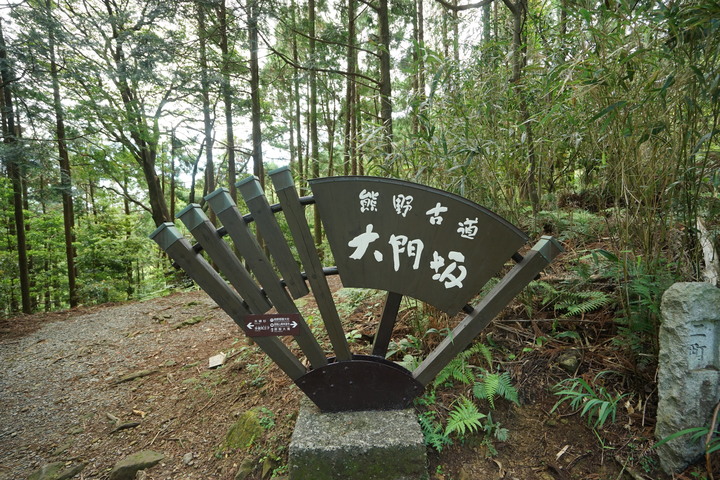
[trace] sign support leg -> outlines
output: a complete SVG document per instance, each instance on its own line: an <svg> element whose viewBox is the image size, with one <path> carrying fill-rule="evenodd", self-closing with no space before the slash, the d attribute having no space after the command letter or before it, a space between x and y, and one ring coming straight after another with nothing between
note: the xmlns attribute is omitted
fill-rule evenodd
<svg viewBox="0 0 720 480"><path fill-rule="evenodd" d="M373 345L372 355L385 358L399 310L401 300L403 296L400 294L392 292L388 292L385 302L383 313L380 322L378 326Z"/></svg>
<svg viewBox="0 0 720 480"><path fill-rule="evenodd" d="M465 349L472 341L518 293L528 285L543 268L549 264L563 250L560 244L553 237L543 236L521 262L514 266L492 290L483 298L470 315L466 316L440 344L413 372L415 379L424 386L428 385L435 377L451 360Z"/></svg>

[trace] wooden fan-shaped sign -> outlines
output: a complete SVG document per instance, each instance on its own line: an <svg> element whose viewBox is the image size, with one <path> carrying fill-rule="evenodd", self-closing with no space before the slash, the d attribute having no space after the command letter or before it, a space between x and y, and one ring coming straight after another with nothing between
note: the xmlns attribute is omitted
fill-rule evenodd
<svg viewBox="0 0 720 480"><path fill-rule="evenodd" d="M306 394L323 411L390 409L406 408L458 353L462 352L503 307L563 250L554 238L542 237L524 257L517 252L528 240L520 230L492 212L457 195L405 181L372 177L335 177L311 180L312 197L298 197L289 169L282 168L269 173L280 204L270 205L258 180L252 176L236 184L250 212L242 216L226 189L219 189L205 198L224 226L216 230L198 204L189 205L178 216L198 242L193 247L170 222L161 226L150 236L184 269ZM402 296L417 298L450 314L465 310L466 316L413 372L385 359ZM379 289L387 292L383 315L378 323L371 355L352 354L325 275L339 274L345 286ZM326 355L293 301L313 292L334 354ZM321 265L306 218L304 207L316 203L337 266L327 267ZM468 303L490 278L498 274L510 259L516 263L473 308ZM290 335L302 351L309 366L305 366L280 339ZM248 225L255 221L272 258L259 246ZM292 238L285 238L275 216L283 212ZM220 276L199 251L204 249L225 276ZM231 237L239 258L223 239Z"/></svg>
<svg viewBox="0 0 720 480"><path fill-rule="evenodd" d="M424 186L391 179L360 177L312 179L310 183L343 284L349 287L362 287L390 291L417 298L450 314L459 312L491 277L497 274L507 260L527 242L527 235L492 212L459 196Z"/></svg>

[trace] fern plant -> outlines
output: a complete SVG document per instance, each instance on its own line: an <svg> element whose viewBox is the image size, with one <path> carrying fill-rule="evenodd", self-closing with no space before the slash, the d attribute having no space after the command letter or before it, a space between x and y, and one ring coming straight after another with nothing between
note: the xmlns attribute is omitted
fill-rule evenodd
<svg viewBox="0 0 720 480"><path fill-rule="evenodd" d="M492 456L497 453L492 443L494 439L502 441L507 440L508 430L493 422L490 412L486 414L480 411L473 399L463 395L454 402L448 414L444 429L439 413L431 408L436 400L435 389L442 386L450 386L455 382L471 386L475 398L488 401L491 409L495 409L495 399L501 397L518 404L518 393L512 384L509 372L495 373L488 370L492 368L492 353L489 347L482 343L476 343L452 360L437 376L429 392L416 400L416 405L429 408L429 410L419 414L418 418L426 444L440 451L452 441L452 436L462 441L468 435L478 433L482 434L482 442ZM484 366L474 365L470 362L476 355Z"/></svg>
<svg viewBox="0 0 720 480"><path fill-rule="evenodd" d="M452 444L452 441L449 436L445 433L441 423L437 420L437 412L430 410L418 415L418 419L424 439L425 446L426 445L436 449L440 453L445 446Z"/></svg>
<svg viewBox="0 0 720 480"><path fill-rule="evenodd" d="M448 364L436 377L433 383L436 387L453 381L457 381L465 385L472 385L476 377L475 370L479 368L469 363L472 356L479 355L486 362L489 367L492 367L492 353L489 347L482 343L477 343L465 350L448 363Z"/></svg>
<svg viewBox="0 0 720 480"><path fill-rule="evenodd" d="M475 404L470 399L463 395L455 403L454 408L450 411L444 434L448 437L455 432L461 439L468 433L476 433L483 428L482 419L486 418L486 415L480 412Z"/></svg>
<svg viewBox="0 0 720 480"><path fill-rule="evenodd" d="M511 378L508 372L500 373L487 373L478 376L478 380L473 387L473 393L476 398L480 399L487 400L493 410L495 407L495 397L499 396L519 405L518 395L517 391L511 382Z"/></svg>
<svg viewBox="0 0 720 480"><path fill-rule="evenodd" d="M486 446L491 456L494 456L498 454L497 450L494 445L492 439L493 438L499 441L503 442L507 441L509 434L508 429L501 426L500 422L494 422L489 411L484 425L485 437L483 440L482 444Z"/></svg>
<svg viewBox="0 0 720 480"><path fill-rule="evenodd" d="M564 311L561 316L568 317L585 314L599 309L606 306L612 302L612 297L604 292L596 290L585 290L587 291L569 292L563 293L560 300L555 303L555 311Z"/></svg>
<svg viewBox="0 0 720 480"><path fill-rule="evenodd" d="M620 327L621 340L636 350L641 350L649 345L657 354L657 333L660 323L660 306L663 292L675 281L673 274L674 266L660 259L649 261L629 251L625 251L619 256L606 250L598 249L593 252L593 257L598 266L603 259L610 276L618 283L620 315L615 318Z"/></svg>
<svg viewBox="0 0 720 480"><path fill-rule="evenodd" d="M526 312L528 316L532 316L533 304L538 300L541 308L551 307L563 317L575 316L591 312L599 309L612 303L613 297L605 292L597 290L582 290L585 282L575 282L560 289L549 283L541 280L530 281L523 294Z"/></svg>
<svg viewBox="0 0 720 480"><path fill-rule="evenodd" d="M461 396L455 403L455 405L449 415L446 427L442 436L448 440L454 433L462 442L466 435L481 432L484 434L480 444L484 445L491 456L497 455L497 451L493 444L493 439L500 441L506 441L508 437L509 433L507 429L502 427L499 422L494 422L490 411L487 415L480 412L474 402L465 396Z"/></svg>

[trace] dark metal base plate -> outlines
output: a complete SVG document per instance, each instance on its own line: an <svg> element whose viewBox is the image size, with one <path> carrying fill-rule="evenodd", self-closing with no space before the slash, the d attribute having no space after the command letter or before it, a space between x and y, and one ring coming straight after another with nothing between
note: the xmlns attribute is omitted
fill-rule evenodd
<svg viewBox="0 0 720 480"><path fill-rule="evenodd" d="M394 410L408 408L414 399L424 391L423 386L413 378L410 372L403 367L379 357L360 355L353 355L353 360L338 362L332 359L328 365L311 371L297 379L295 384L324 412L358 411L371 410Z"/></svg>

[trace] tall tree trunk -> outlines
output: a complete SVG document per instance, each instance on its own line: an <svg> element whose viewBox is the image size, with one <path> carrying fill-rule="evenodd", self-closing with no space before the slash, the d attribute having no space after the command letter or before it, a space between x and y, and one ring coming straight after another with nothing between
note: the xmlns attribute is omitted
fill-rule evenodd
<svg viewBox="0 0 720 480"><path fill-rule="evenodd" d="M296 149L297 169L296 173L298 182L300 186L300 191L303 195L307 193L303 165L303 158L304 154L303 150L302 121L300 91L300 72L298 68L294 66L293 87L293 95L295 111L294 116L294 126L296 133L297 145ZM299 58L297 36L293 34L292 42L293 60L294 65L299 65ZM293 0L291 4L291 18L293 30L297 29L296 12L297 7L295 1Z"/></svg>
<svg viewBox="0 0 720 480"><path fill-rule="evenodd" d="M413 18L413 35L415 43L413 51L413 61L416 70L413 76L413 87L415 110L412 120L412 131L416 136L420 130L420 117L424 103L425 97L424 46L424 11L423 0L416 0L416 6Z"/></svg>
<svg viewBox="0 0 720 480"><path fill-rule="evenodd" d="M32 243L27 242L26 247L28 257L29 289L31 293L30 301L31 301L30 307L31 311L36 311L38 304L38 297L32 293L36 291L36 277L32 274L35 270L34 262L35 260L32 250ZM21 194L23 210L30 212L28 186L28 182L25 180L26 176L26 168L24 162L18 164L21 183ZM23 129L21 125L21 119L18 109L15 112L15 129L17 138L21 138ZM26 239L31 230L31 226L29 222L25 222Z"/></svg>
<svg viewBox="0 0 720 480"><path fill-rule="evenodd" d="M131 150L142 170L148 186L148 193L153 220L157 226L171 219L159 177L154 169L157 156L158 138L159 133L148 127L146 118L139 105L137 92L132 89L127 74L127 64L123 42L123 34L116 21L121 20L122 16L117 16L115 9L115 2L111 0L102 0L112 21L112 39L114 43L112 54L117 76L117 84L123 105L128 121L127 127L132 141Z"/></svg>
<svg viewBox="0 0 720 480"><path fill-rule="evenodd" d="M53 90L53 101L56 123L56 138L58 150L60 173L60 186L63 208L63 216L64 236L67 270L69 303L70 307L76 307L78 303L78 295L76 282L77 272L75 261L77 254L74 244L75 238L74 204L72 194L72 183L71 168L65 135L64 111L61 103L58 71L55 48L55 24L52 16L50 0L46 0L45 6L48 23L48 34L50 61L50 68Z"/></svg>
<svg viewBox="0 0 720 480"><path fill-rule="evenodd" d="M135 291L133 279L133 263L129 260L125 266L127 283L126 292L127 298L128 300L132 299ZM124 215L129 218L131 214L130 202L127 196L123 196ZM128 242L132 234L130 226L132 223L128 221L125 233L125 240ZM123 181L123 191L128 191L128 181L127 176L124 176Z"/></svg>
<svg viewBox="0 0 720 480"><path fill-rule="evenodd" d="M11 86L17 80L14 76L8 57L2 27L2 22L0 22L0 75L3 103L2 110L3 141L6 146L7 170L12 186L13 193L12 198L15 224L21 294L22 311L27 314L32 313L32 307L30 289L29 264L27 250L26 229L23 206L23 189L20 168L20 149L18 144L13 105L13 98Z"/></svg>
<svg viewBox="0 0 720 480"><path fill-rule="evenodd" d="M459 51L459 15L457 9L453 9L452 14L453 45L453 58L456 65L459 65L460 58ZM457 7L458 3L457 0L453 0L453 5Z"/></svg>
<svg viewBox="0 0 720 480"><path fill-rule="evenodd" d="M348 8L348 25L347 56L346 54L347 68L345 105L344 146L344 165L343 172L346 176L350 171L354 156L353 118L356 114L355 92L356 84L354 78L357 56L355 47L356 39L356 18L355 0L348 0L347 4Z"/></svg>
<svg viewBox="0 0 720 480"><path fill-rule="evenodd" d="M176 200L176 175L177 175L175 162L177 153L177 145L178 141L175 134L175 128L173 128L171 132L170 167L170 176L171 174L170 183L170 212L171 218L175 218Z"/></svg>
<svg viewBox="0 0 720 480"><path fill-rule="evenodd" d="M297 146L295 136L295 127L294 106L292 100L294 94L294 90L292 83L288 86L287 99L287 110L284 114L287 120L287 127L289 134L289 151L290 155L289 166L290 170L295 174L297 167Z"/></svg>
<svg viewBox="0 0 720 480"><path fill-rule="evenodd" d="M56 276L48 276L42 289L43 305L43 310L48 313L51 309L51 292L54 280L55 280ZM47 215L47 208L45 200L46 197L45 186L47 182L42 173L39 180L39 200L43 217ZM42 269L46 272L50 272L51 267L49 256L44 256ZM50 252L52 247L50 240L46 238L44 244L44 250Z"/></svg>
<svg viewBox="0 0 720 480"><path fill-rule="evenodd" d="M514 85L514 89L519 100L520 114L520 121L526 130L526 136L528 167L526 178L526 191L534 212L538 212L540 197L538 175L538 163L535 150L533 130L525 91L521 79L526 62L526 50L523 37L525 20L527 13L527 0L503 0L503 2L510 11L513 19L513 33L511 57L512 61L512 72L511 81Z"/></svg>
<svg viewBox="0 0 720 480"><path fill-rule="evenodd" d="M204 190L209 193L215 190L215 177L213 155L213 123L210 112L211 108L210 101L210 84L208 70L207 47L207 33L204 8L202 4L198 2L197 7L198 33L199 41L199 56L201 80L201 93L203 108L204 136L206 164ZM209 220L216 225L216 215L211 209L208 214Z"/></svg>
<svg viewBox="0 0 720 480"><path fill-rule="evenodd" d="M559 54L557 55L559 63L563 63L566 61L567 45L567 39L568 9L568 0L560 0L559 11L559 44L558 46Z"/></svg>
<svg viewBox="0 0 720 480"><path fill-rule="evenodd" d="M392 98L391 75L390 41L389 12L388 0L379 0L378 16L380 43L380 86L381 118L383 125L385 135L384 146L385 153L388 155L392 154L393 129L392 120Z"/></svg>
<svg viewBox="0 0 720 480"><path fill-rule="evenodd" d="M97 205L95 199L95 179L90 176L88 178L88 183L89 201L90 203L89 210L92 214L92 223L98 224L98 212Z"/></svg>
<svg viewBox="0 0 720 480"><path fill-rule="evenodd" d="M232 108L233 102L230 73L231 71L231 56L228 41L228 17L225 0L220 0L218 11L219 23L220 45L222 57L222 71L221 69L222 82L221 86L224 106L226 129L226 147L228 167L228 180L231 197L237 202L237 194L235 185L237 175L236 171L235 148L235 144L233 124L233 112Z"/></svg>
<svg viewBox="0 0 720 480"><path fill-rule="evenodd" d="M310 114L309 123L311 150L310 160L312 164L312 177L317 179L320 175L318 135L317 116L317 75L316 70L317 62L316 43L315 39L316 31L316 4L315 0L309 0L308 4L309 20L309 54L313 67L309 72L310 100ZM322 231L317 206L314 204L314 236L315 244L319 247L322 243Z"/></svg>
<svg viewBox="0 0 720 480"><path fill-rule="evenodd" d="M204 149L204 143L200 145L200 148L193 163L191 173L191 183L189 195L189 203L196 203L195 197L196 193L195 194L197 179L197 175L199 167L199 163L202 157Z"/></svg>
<svg viewBox="0 0 720 480"><path fill-rule="evenodd" d="M322 96L320 104L327 136L326 149L328 159L327 172L327 176L333 176L335 171L335 134L337 127L337 118L343 114L337 111L337 104L332 95L326 87Z"/></svg>
<svg viewBox="0 0 720 480"><path fill-rule="evenodd" d="M359 99L355 101L355 105L353 108L353 116L351 117L350 130L350 147L351 169L351 175L358 175L358 149L359 127L360 124L359 119L360 115L357 106L359 106ZM357 85L353 89L353 94L355 98L358 98L357 91Z"/></svg>
<svg viewBox="0 0 720 480"><path fill-rule="evenodd" d="M306 179L310 178L311 151L310 152L311 144L310 112L308 108L303 116L305 129L304 156L305 160L301 174L302 178ZM305 85L306 89L306 98L310 99L310 89L309 82ZM308 190L306 187L306 193Z"/></svg>
<svg viewBox="0 0 720 480"><path fill-rule="evenodd" d="M258 13L257 0L248 0L248 21L250 52L250 71L251 77L250 81L251 97L252 135L253 153L253 173L259 180L262 187L265 183L262 144L261 112L260 95L259 64L258 55L258 23L257 15Z"/></svg>
<svg viewBox="0 0 720 480"><path fill-rule="evenodd" d="M5 236L5 251L10 252L15 248L15 243L16 237L14 219L10 219L9 215L3 215ZM17 312L20 310L15 285L17 280L12 276L9 280L10 287L8 292L9 300L7 305L3 306L3 313L9 314ZM4 110L4 101L2 87L0 84L0 107ZM4 120L2 133L4 134ZM4 214L9 213L3 209Z"/></svg>
<svg viewBox="0 0 720 480"><path fill-rule="evenodd" d="M363 154L362 150L357 147L360 143L362 132L362 115L358 114L354 118L355 123L354 128L354 133L353 137L355 154L353 166L356 174L361 176L364 175L364 167ZM357 88L355 91L356 97L355 101L360 106L360 94Z"/></svg>
<svg viewBox="0 0 720 480"><path fill-rule="evenodd" d="M492 4L487 4L482 7L482 21L483 37L483 41L486 45L485 46L487 49L487 46L491 40L492 36L491 27L491 12Z"/></svg>
<svg viewBox="0 0 720 480"><path fill-rule="evenodd" d="M441 23L441 33L442 39L443 55L444 59L448 60L450 53L450 46L448 22L449 22L448 18L450 17L449 12L449 8L444 4L445 8L443 11Z"/></svg>

